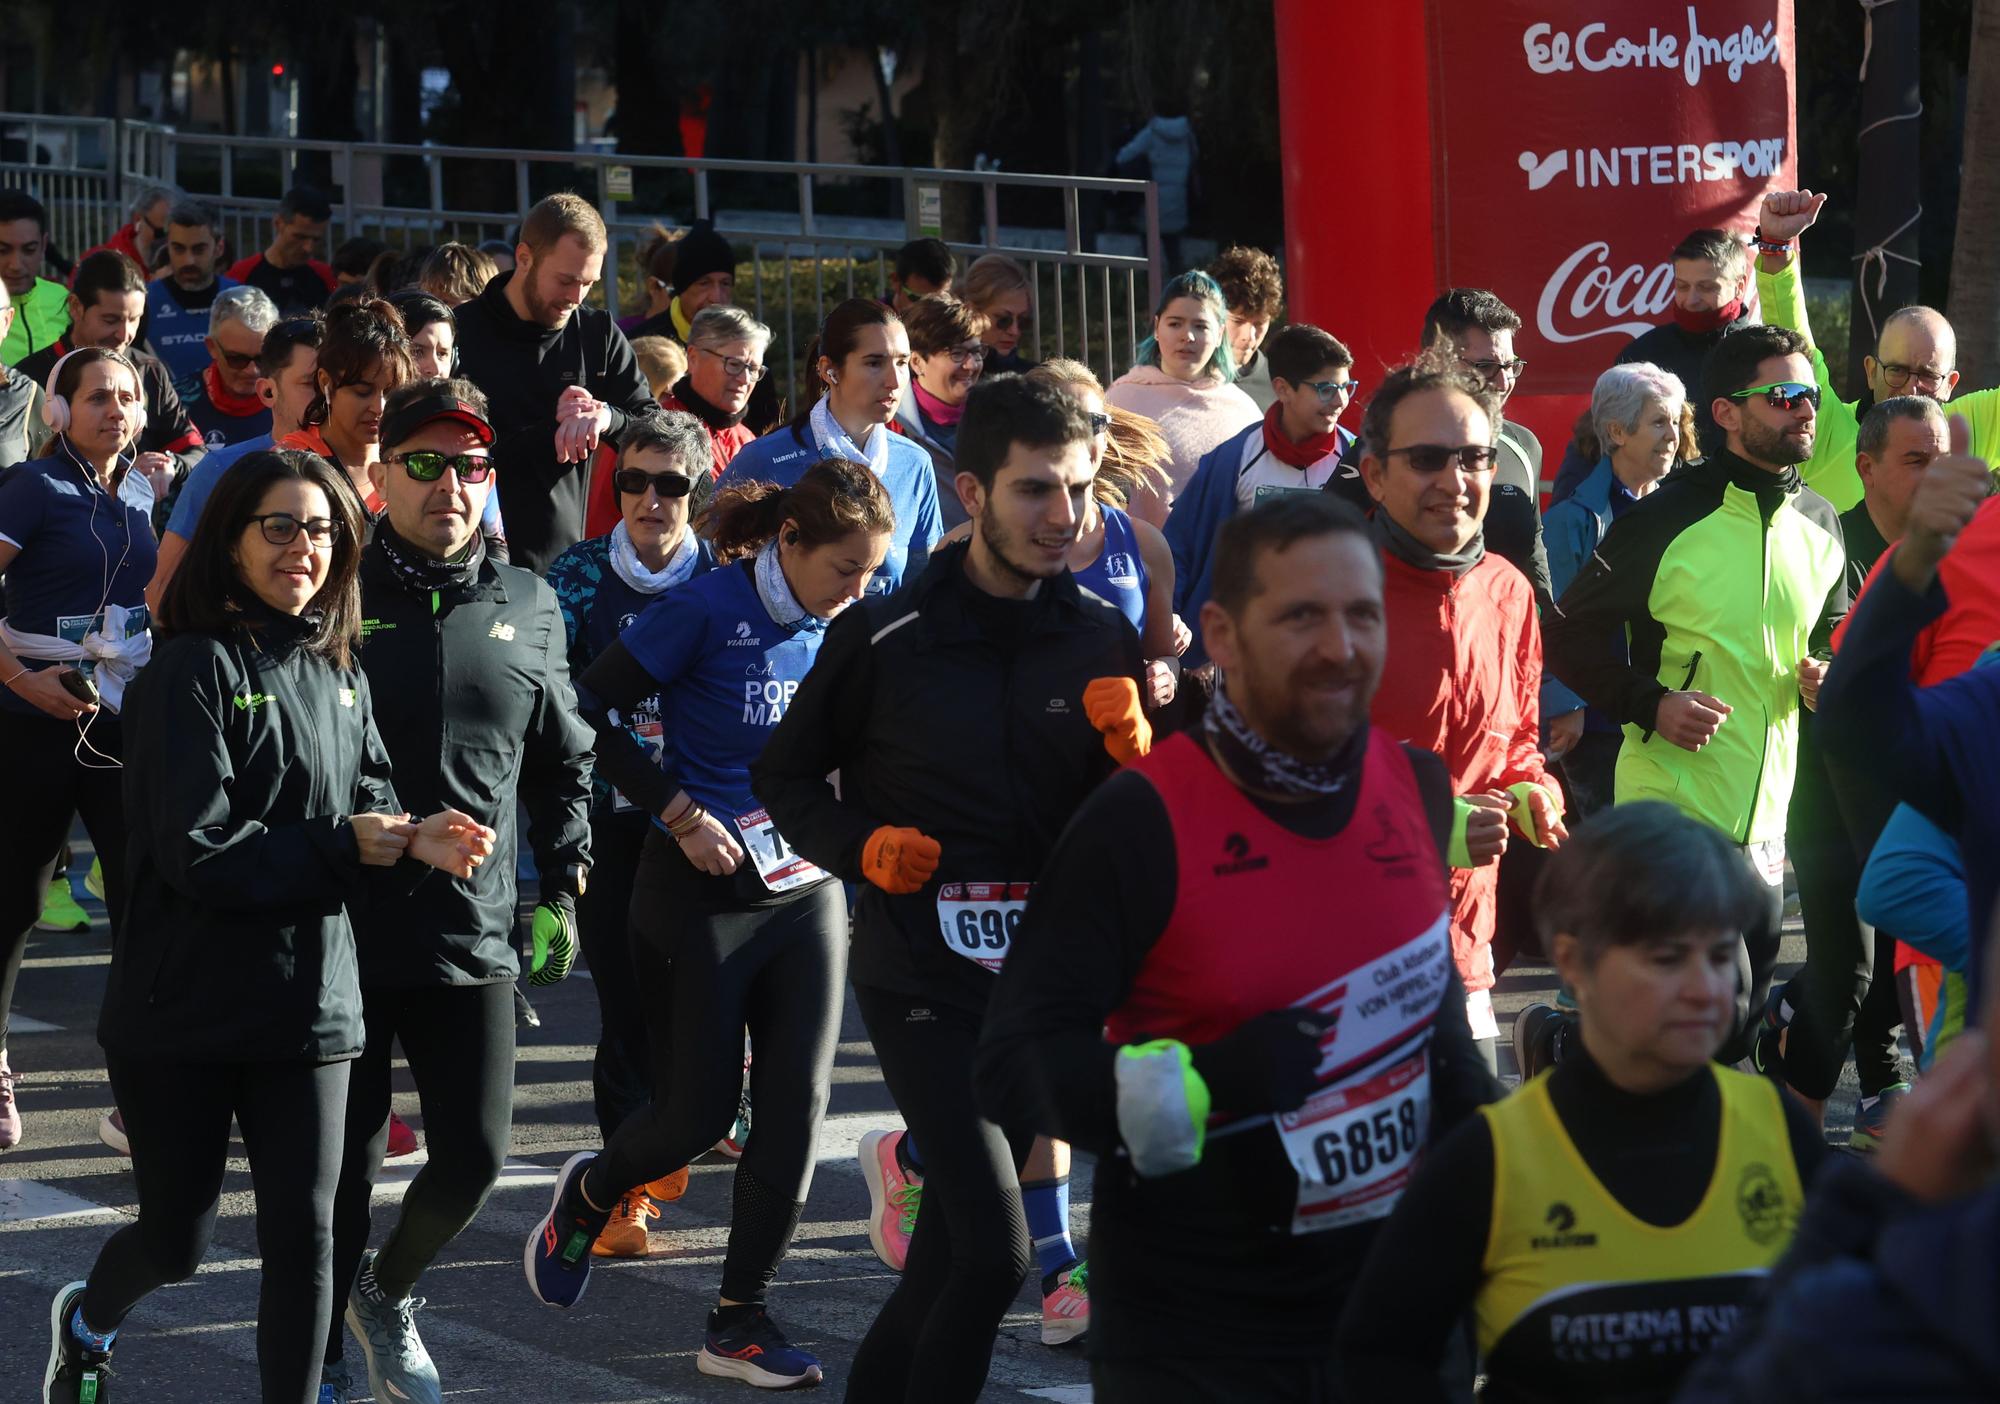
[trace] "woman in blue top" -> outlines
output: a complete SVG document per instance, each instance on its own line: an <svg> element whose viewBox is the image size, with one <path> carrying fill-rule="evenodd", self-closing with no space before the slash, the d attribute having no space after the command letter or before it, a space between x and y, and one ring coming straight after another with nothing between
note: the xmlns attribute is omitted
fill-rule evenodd
<svg viewBox="0 0 2000 1404"><path fill-rule="evenodd" d="M143 390L135 365L120 352L84 347L61 358L50 376L43 420L57 431L42 457L16 464L0 480L0 680L0 753L7 757L10 802L0 806L0 1150L17 1144L22 1133L7 1053L7 1017L27 940L74 814L80 815L103 865L106 904L115 929L123 909L127 825L121 793L122 692L151 654L144 588L155 568L157 545L145 509L151 493L135 493L137 506L122 491L133 460L126 455L145 423Z"/></svg>
<svg viewBox="0 0 2000 1404"><path fill-rule="evenodd" d="M1590 559L1613 522L1650 492L1676 464L1697 451L1685 388L1676 376L1644 361L1613 366L1599 377L1593 392L1589 424L1603 457L1573 493L1551 508L1543 521L1553 593L1558 599ZM1585 815L1612 804L1614 772L1621 739L1619 726L1585 709L1583 699L1548 672L1544 678L1540 703L1549 761L1561 761L1575 811Z"/></svg>
<svg viewBox="0 0 2000 1404"><path fill-rule="evenodd" d="M622 517L609 534L579 542L553 561L548 576L564 618L571 676L578 679L656 599L714 566L713 549L692 530L691 517L705 505L713 485L713 454L707 428L686 412L669 412L634 423L621 443L613 478ZM652 816L598 775L593 778L591 882L577 904L580 937L601 1011L601 1033L592 1068L594 1108L604 1140L651 1096L646 997L658 1004L665 991L640 985L634 974L627 922L634 877ZM637 1187L620 1202L616 1225L597 1244L600 1256L644 1256L646 1220L656 1213L644 1187ZM655 691L619 713L625 728L657 759L663 748L660 697ZM686 1176L660 1188L660 1198L677 1198Z"/></svg>
<svg viewBox="0 0 2000 1404"><path fill-rule="evenodd" d="M880 481L894 510L896 528L885 559L867 588L869 594L886 594L920 575L943 530L931 456L920 444L887 428L910 384L911 351L905 328L893 309L868 299L848 299L830 313L808 349L814 398L809 409L784 427L746 445L731 462L717 484L724 488L761 481L789 487L820 460L837 459L867 465Z"/></svg>
<svg viewBox="0 0 2000 1404"><path fill-rule="evenodd" d="M582 714L597 728L599 768L655 821L642 851L631 906L638 977L649 984L672 961L672 1009L649 1008L655 1076L652 1102L625 1120L601 1154L573 1156L558 1178L552 1211L530 1237L523 1256L532 1289L545 1304L572 1306L585 1287L593 1243L626 1193L686 1164L731 1127L742 1081L741 1030L747 1025L757 1053L751 1079L758 1120L736 1171L732 1225L719 1299L697 1362L700 1371L773 1388L819 1381L819 1363L790 1345L765 1313L764 1298L802 1213L825 1108L845 982L847 915L842 886L790 850L750 791L749 770L816 657L828 620L861 595L886 554L895 524L888 493L864 466L829 460L814 465L788 489L757 482L720 490L699 523L723 565L665 594L593 662L577 685ZM615 719L657 691L665 727L657 761Z"/></svg>

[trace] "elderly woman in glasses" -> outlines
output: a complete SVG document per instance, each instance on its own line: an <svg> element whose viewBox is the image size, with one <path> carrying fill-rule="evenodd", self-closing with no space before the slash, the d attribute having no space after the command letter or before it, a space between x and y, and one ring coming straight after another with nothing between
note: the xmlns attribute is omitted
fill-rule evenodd
<svg viewBox="0 0 2000 1404"><path fill-rule="evenodd" d="M1615 365L1599 377L1593 392L1588 437L1579 432L1579 447L1598 452L1597 465L1570 495L1552 507L1543 521L1553 590L1559 598L1589 560L1613 522L1649 493L1672 468L1698 452L1686 390L1678 376L1648 362ZM1574 805L1585 814L1612 803L1612 777L1620 742L1620 729L1610 719L1586 710L1583 699L1552 675L1544 675L1542 706L1548 758L1562 761Z"/></svg>
<svg viewBox="0 0 2000 1404"><path fill-rule="evenodd" d="M764 361L772 336L770 328L742 309L728 304L713 304L697 313L690 324L687 373L661 402L665 408L690 413L706 427L711 439L712 475L719 476L740 449L756 435L745 423L753 391L766 374Z"/></svg>
<svg viewBox="0 0 2000 1404"><path fill-rule="evenodd" d="M967 519L958 498L954 449L957 427L970 391L979 380L990 353L982 337L989 323L984 315L946 292L915 302L904 318L911 349L912 380L909 392L900 400L892 426L928 450L938 482L940 507L947 530Z"/></svg>

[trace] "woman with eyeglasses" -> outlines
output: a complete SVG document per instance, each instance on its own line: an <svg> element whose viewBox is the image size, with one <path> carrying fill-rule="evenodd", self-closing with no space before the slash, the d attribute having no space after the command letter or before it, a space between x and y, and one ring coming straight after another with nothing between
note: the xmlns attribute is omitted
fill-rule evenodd
<svg viewBox="0 0 2000 1404"><path fill-rule="evenodd" d="M667 410L682 410L698 419L710 434L713 474L719 476L754 435L744 422L753 392L769 371L764 361L771 342L772 330L746 311L729 304L713 304L696 313L688 330L688 371L661 403Z"/></svg>
<svg viewBox="0 0 2000 1404"><path fill-rule="evenodd" d="M303 415L303 428L279 440L278 447L314 452L342 469L362 508L362 535L370 537L386 506L370 481L369 470L379 455L384 402L388 393L416 376L413 351L400 314L390 302L367 297L328 308L315 367L315 396Z"/></svg>
<svg viewBox="0 0 2000 1404"><path fill-rule="evenodd" d="M912 375L909 391L900 401L892 427L929 451L937 480L941 520L948 531L967 519L957 495L954 449L957 428L968 394L979 379L990 353L982 338L987 324L984 316L946 291L914 302L904 321L910 340Z"/></svg>
<svg viewBox="0 0 2000 1404"><path fill-rule="evenodd" d="M1205 454L1263 417L1253 400L1236 386L1232 354L1224 333L1227 313L1220 287L1206 272L1189 271L1168 282L1154 315L1151 334L1137 347L1137 363L1106 390L1106 402L1153 419L1173 452L1168 468L1172 489L1165 500L1147 496L1134 504L1135 513L1164 526L1168 506L1188 485Z"/></svg>
<svg viewBox="0 0 2000 1404"><path fill-rule="evenodd" d="M261 1289L256 1331L260 1389L220 1391L273 1404L310 1404L318 1393L324 1325L333 1303L330 1237L350 1068L364 1041L355 947L348 911L371 870L392 886L415 885L427 866L466 878L492 853L493 831L448 808L414 823L398 804L357 651L360 639L358 515L336 469L309 453L258 451L221 479L161 605L161 647L125 697L129 905L117 931L98 1034L130 1142L140 1212L105 1244L87 1278L61 1289L54 1303L45 1399L70 1404L104 1397L112 1345L125 1318L155 1288L192 1277L209 1245L231 1149L231 1119L240 1125L255 1188Z"/></svg>
<svg viewBox="0 0 2000 1404"><path fill-rule="evenodd" d="M610 479L622 517L608 534L578 543L555 560L547 577L562 610L571 676L578 679L644 612L670 591L714 567L713 548L690 525L713 491L709 430L691 415L672 411L629 428ZM630 940L629 912L635 874L652 817L598 773L594 775L591 820L592 882L577 904L580 941L600 1008L601 1033L592 1065L593 1106L604 1142L651 1097L653 1064L648 1031L649 1016L664 1028L671 966L643 985L637 977ZM641 1186L628 1187L593 1250L601 1257L645 1257L648 1219L658 1216L653 1200L678 1200L687 1183L685 1166ZM666 747L659 692L654 692L618 712L624 729L657 760Z"/></svg>
<svg viewBox="0 0 2000 1404"><path fill-rule="evenodd" d="M1031 277L1027 269L1013 259L997 253L979 257L952 286L951 292L986 321L980 338L988 350L983 370L988 374L1022 373L1037 363L1021 349L1024 341L1034 348Z"/></svg>
<svg viewBox="0 0 2000 1404"><path fill-rule="evenodd" d="M1183 663L1190 670L1208 663L1199 630L1201 606L1210 596L1214 546L1220 526L1238 511L1288 491L1319 491L1337 477L1339 461L1355 442L1355 435L1337 422L1353 403L1360 384L1352 378L1353 355L1334 336L1315 326L1296 322L1269 339L1262 351L1274 400L1259 422L1245 427L1206 454L1180 496L1164 530L1175 566L1175 610L1193 632Z"/></svg>
<svg viewBox="0 0 2000 1404"><path fill-rule="evenodd" d="M599 1153L574 1155L559 1174L551 1211L531 1232L523 1258L532 1292L549 1306L572 1307L586 1288L594 1243L629 1192L687 1164L727 1131L740 1103L742 1033L747 1024L757 1054L751 1076L758 1117L735 1174L730 1234L718 1298L695 1362L700 1372L774 1389L819 1382L823 1371L814 1356L792 1346L766 1313L766 1296L801 1217L813 1172L844 996L848 925L843 885L792 851L750 789L750 769L819 653L828 622L861 595L889 549L894 524L889 495L866 466L833 459L814 464L789 489L758 482L720 490L699 523L724 565L666 593L593 662L578 684L581 711L597 730L599 767L650 819L631 902L637 973L650 994L671 962L671 1001L648 999L654 1078L651 1101L630 1114ZM657 756L637 743L622 719L657 694L666 731Z"/></svg>
<svg viewBox="0 0 2000 1404"><path fill-rule="evenodd" d="M816 463L832 458L867 465L882 484L894 508L896 534L868 592L884 595L920 575L942 531L939 487L928 451L915 441L888 428L910 383L911 350L905 326L893 309L871 299L849 298L834 307L807 348L815 395L808 408L785 426L745 446L718 480L721 488L762 481L789 487Z"/></svg>

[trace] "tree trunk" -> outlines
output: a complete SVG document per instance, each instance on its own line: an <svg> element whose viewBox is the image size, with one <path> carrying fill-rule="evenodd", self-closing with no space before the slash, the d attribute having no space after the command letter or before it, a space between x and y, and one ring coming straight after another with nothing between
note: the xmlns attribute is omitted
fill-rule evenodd
<svg viewBox="0 0 2000 1404"><path fill-rule="evenodd" d="M972 76L961 66L959 52L959 6L936 4L926 7L924 87L933 124L932 165L941 169L969 169L972 163L977 135L972 116L976 106L962 84ZM983 199L978 186L962 182L948 182L943 185L941 207L943 238L951 242L983 242Z"/></svg>
<svg viewBox="0 0 2000 1404"><path fill-rule="evenodd" d="M1966 384L1987 385L2000 376L2000 0L1977 0L1972 19L1964 152L1948 311L1958 339L1958 366Z"/></svg>
<svg viewBox="0 0 2000 1404"><path fill-rule="evenodd" d="M1857 195L1855 202L1855 286L1851 299L1848 394L1860 393L1863 358L1875 354L1881 324L1892 310L1918 301L1922 154L1920 121L1920 6L1915 0L1871 11L1864 21L1871 29L1861 95Z"/></svg>

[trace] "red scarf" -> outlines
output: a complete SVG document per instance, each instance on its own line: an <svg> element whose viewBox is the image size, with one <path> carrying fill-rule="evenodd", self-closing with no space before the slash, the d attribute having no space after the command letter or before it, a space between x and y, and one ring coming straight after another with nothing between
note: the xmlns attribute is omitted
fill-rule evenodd
<svg viewBox="0 0 2000 1404"><path fill-rule="evenodd" d="M1274 403L1266 413L1263 423L1263 436L1267 449L1274 458L1285 465L1302 470L1311 468L1329 456L1340 451L1338 428L1295 442L1289 438L1282 426L1282 404Z"/></svg>
<svg viewBox="0 0 2000 1404"><path fill-rule="evenodd" d="M1698 312L1690 312L1675 304L1674 311L1675 324L1684 332L1690 335L1700 335L1714 332L1738 319L1743 312L1743 301L1740 295L1729 302L1718 307Z"/></svg>
<svg viewBox="0 0 2000 1404"><path fill-rule="evenodd" d="M261 398L253 392L247 395L240 395L229 391L222 383L218 367L213 362L203 370L201 379L205 395L218 411L232 417L250 417L266 409Z"/></svg>

